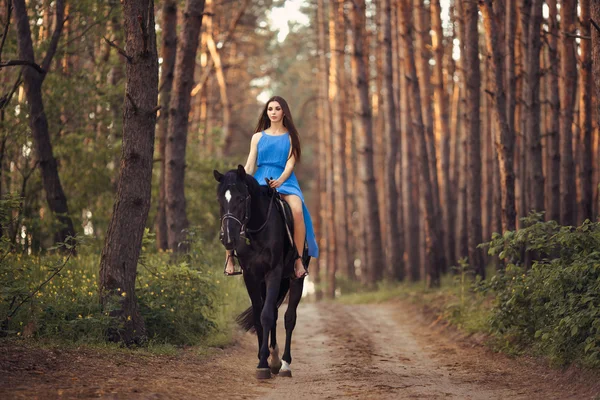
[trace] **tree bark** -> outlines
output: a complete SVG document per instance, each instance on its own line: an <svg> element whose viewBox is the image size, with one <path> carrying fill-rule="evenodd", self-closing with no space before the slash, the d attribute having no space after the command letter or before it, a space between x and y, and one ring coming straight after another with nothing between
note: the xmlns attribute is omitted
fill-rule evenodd
<svg viewBox="0 0 600 400"><path fill-rule="evenodd" d="M25 88L25 94L30 108L29 117L29 122L38 158L42 181L49 209L55 215L61 226L54 236L55 243L67 242L69 237L75 237L75 231L69 213L66 197L59 176L57 161L54 156L49 131L47 117L44 108L42 92L42 85L50 66L57 47L64 21L64 0L57 0L56 5L56 15L55 28L45 57L41 65L42 73L31 67L23 68L23 80ZM14 12L17 27L19 55L21 59L31 64L35 64L35 58L25 0L13 0Z"/></svg>
<svg viewBox="0 0 600 400"><path fill-rule="evenodd" d="M414 142L412 138L412 127L410 123L409 82L405 67L407 55L403 40L402 23L411 24L411 20L405 21L400 8L398 8L396 26L400 27L399 66L401 79L399 83L400 91L400 105L401 121L400 130L401 134L400 145L402 192L402 198L404 218L406 229L404 240L406 273L412 282L420 281L420 246L419 235L419 204L414 200L413 193L415 189L412 170L415 164L413 148ZM412 27L408 27L406 35L412 33Z"/></svg>
<svg viewBox="0 0 600 400"><path fill-rule="evenodd" d="M467 162L468 173L467 186L468 228L468 243L469 263L477 274L485 279L485 270L481 251L478 247L482 240L481 213L481 154L480 131L480 89L481 79L480 74L478 28L478 10L476 2L464 2L465 31L465 73L467 108L467 112L470 116L466 129L467 133Z"/></svg>
<svg viewBox="0 0 600 400"><path fill-rule="evenodd" d="M358 120L356 125L359 172L359 177L361 184L359 191L359 211L363 218L366 231L366 257L368 264L362 269L365 283L371 285L382 278L382 268L384 264L379 215L379 211L374 172L373 140L372 119L371 109L369 100L368 79L364 55L365 48L364 44L365 22L365 0L356 0L351 3L351 22L354 41L352 63L353 86L355 90L355 115Z"/></svg>
<svg viewBox="0 0 600 400"><path fill-rule="evenodd" d="M564 0L561 4L560 14L561 26L561 44L560 71L562 83L559 87L561 109L560 130L560 162L561 166L560 179L560 224L565 225L573 225L575 221L575 209L574 204L576 196L575 185L575 175L573 158L572 137L573 112L577 79L575 39L573 36L576 32L576 0Z"/></svg>
<svg viewBox="0 0 600 400"><path fill-rule="evenodd" d="M420 106L421 98L415 63L415 55L412 40L410 18L411 7L408 0L400 0L400 14L399 18L402 29L403 40L405 49L405 61L406 75L409 82L409 90L413 131L413 138L416 144L421 182L420 193L423 199L421 203L422 209L422 214L425 224L425 262L427 277L426 281L428 287L437 287L440 283L440 275L439 266L435 263L439 259L436 253L440 251L440 242L435 225L435 211L432 184L430 173L430 164L428 158L425 128L423 124L423 118Z"/></svg>
<svg viewBox="0 0 600 400"><path fill-rule="evenodd" d="M381 14L383 33L382 37L383 41L380 46L380 56L382 60L384 74L382 92L383 111L385 120L384 128L385 158L384 177L384 194L387 200L384 212L387 223L385 224L387 240L385 275L391 280L404 280L404 270L402 257L404 244L400 242L400 238L396 215L398 207L398 194L396 182L396 167L398 147L398 135L396 123L396 105L394 97L393 54L391 31L392 33L391 19L392 13L391 0L383 0Z"/></svg>
<svg viewBox="0 0 600 400"><path fill-rule="evenodd" d="M444 56L443 37L440 0L431 0L431 21L433 36L433 51L435 59L434 78L434 108L436 137L440 139L441 173L440 196L440 205L442 224L443 228L442 233L444 240L445 259L449 263L454 261L454 254L452 240L452 228L450 216L451 198L450 173L449 156L450 158L450 132L448 122L448 115L447 94L444 87L444 79L443 68Z"/></svg>
<svg viewBox="0 0 600 400"><path fill-rule="evenodd" d="M558 41L559 33L557 15L557 0L548 0L549 15L548 22L549 35L547 35L549 60L548 58L548 94L550 110L550 122L547 134L549 165L547 173L548 187L547 200L548 220L560 221L560 134L560 117L559 76L558 67L559 63L558 50Z"/></svg>
<svg viewBox="0 0 600 400"><path fill-rule="evenodd" d="M429 49L430 45L429 41L430 37L429 32L431 27L428 23L428 18L429 14L423 1L421 0L413 0L413 7L416 11L415 18L415 59L417 71L417 76L420 82L420 89L422 114L426 137L427 151L430 172L435 220L442 221L442 216L440 206L440 199L437 166L437 158L434 134L433 135L434 121L432 106L431 85L431 76L429 63L430 55ZM444 271L446 265L444 245L443 239L440 244L442 252L436 252L436 257L435 264ZM443 224L435 224L436 235L439 239L443 237Z"/></svg>
<svg viewBox="0 0 600 400"><path fill-rule="evenodd" d="M502 231L514 230L516 222L515 197L515 178L513 166L514 152L514 134L509 125L506 109L506 95L504 89L504 76L502 65L503 56L499 46L500 44L497 35L497 23L494 16L492 0L486 0L480 7L483 17L488 55L492 57L490 65L492 69L493 78L490 83L491 89L494 96L495 111L494 116L497 123L495 142L499 165L502 203Z"/></svg>
<svg viewBox="0 0 600 400"><path fill-rule="evenodd" d="M205 2L204 0L186 0L181 36L178 45L173 86L173 94L169 106L169 112L168 133L165 154L166 158L166 178L167 203L166 212L169 248L176 252L185 251L189 248L186 244L186 231L189 225L186 212L186 203L184 187L185 177L187 133L188 127L188 116L190 109L191 90L193 85L195 62L199 39Z"/></svg>
<svg viewBox="0 0 600 400"><path fill-rule="evenodd" d="M154 143L158 89L158 61L156 45L154 13L154 2L150 0L124 0L123 7L126 47L130 60L127 65L126 74L127 78L126 91L123 108L123 146L117 193L100 262L100 282L101 300L104 307L115 307L110 315L117 318L119 326L110 331L110 340L121 340L128 344L143 341L146 333L144 322L138 307L135 292L136 272L143 234L150 205Z"/></svg>
<svg viewBox="0 0 600 400"><path fill-rule="evenodd" d="M579 187L580 200L577 224L593 217L593 196L592 177L593 173L592 160L592 93L593 83L591 69L592 69L591 44L590 40L582 39L580 43L581 58L580 79L580 116L579 123L581 128L579 180L580 188ZM581 18L581 36L586 37L590 37L590 0L580 0Z"/></svg>
<svg viewBox="0 0 600 400"><path fill-rule="evenodd" d="M530 8L528 30L526 37L523 39L528 41L528 53L526 59L526 75L528 84L525 85L528 89L525 95L525 105L528 110L528 115L525 134L529 150L529 154L527 158L529 179L528 204L529 208L539 212L545 210L544 193L544 180L540 124L541 126L540 107L540 57L541 41L540 32L542 21L542 0L532 0Z"/></svg>
<svg viewBox="0 0 600 400"><path fill-rule="evenodd" d="M343 50L345 42L344 37L344 26L343 1L337 0L331 0L329 4L329 39L330 47L329 84L329 103L331 107L332 127L333 179L334 203L335 251L336 269L348 276L349 251L348 242L348 231L346 203L346 177L344 149L345 145L345 122L343 113L341 85L343 79Z"/></svg>
<svg viewBox="0 0 600 400"><path fill-rule="evenodd" d="M160 162L159 194L157 215L156 220L156 241L158 249L165 250L169 248L168 241L168 235L166 213L166 186L165 182L166 170L166 146L169 117L169 106L173 84L174 73L177 45L177 0L164 0L162 11L162 37L161 56L162 60L160 82L160 105L161 107L158 125L158 137L159 145L158 147Z"/></svg>

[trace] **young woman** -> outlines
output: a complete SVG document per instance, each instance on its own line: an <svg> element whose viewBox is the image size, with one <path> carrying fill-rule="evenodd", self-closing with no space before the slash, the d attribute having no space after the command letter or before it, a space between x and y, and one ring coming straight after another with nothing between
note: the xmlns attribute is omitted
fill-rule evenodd
<svg viewBox="0 0 600 400"><path fill-rule="evenodd" d="M290 205L294 220L294 241L299 255L302 255L306 239L308 247L308 254L312 257L318 257L318 248L310 215L304 203L304 198L293 170L295 165L300 159L301 152L299 135L294 125L291 113L287 102L279 96L275 96L268 100L262 112L254 134L251 140L250 150L245 167L246 172L252 174L261 185L266 185L265 178L275 178L270 181L270 186L277 189L281 195ZM295 262L295 278L303 278L307 273L301 259L297 258ZM226 274L234 273L234 258L228 255L226 269Z"/></svg>

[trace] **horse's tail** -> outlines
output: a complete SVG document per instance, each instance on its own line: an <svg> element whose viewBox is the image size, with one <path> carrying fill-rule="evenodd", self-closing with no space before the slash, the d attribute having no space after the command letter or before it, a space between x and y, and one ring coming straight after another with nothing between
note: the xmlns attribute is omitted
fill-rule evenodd
<svg viewBox="0 0 600 400"><path fill-rule="evenodd" d="M237 316L236 321L239 326L245 331L249 331L253 332L255 327L254 320L253 309L251 305L250 307ZM276 305L278 309L283 302L289 290L290 284L290 279L283 279L280 284L280 288Z"/></svg>

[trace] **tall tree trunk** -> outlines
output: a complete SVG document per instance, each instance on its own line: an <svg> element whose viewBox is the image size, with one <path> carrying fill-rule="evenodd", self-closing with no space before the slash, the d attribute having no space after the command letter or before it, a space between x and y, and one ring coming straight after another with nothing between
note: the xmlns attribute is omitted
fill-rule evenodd
<svg viewBox="0 0 600 400"><path fill-rule="evenodd" d="M600 99L600 30L595 27L591 29L592 55L592 74L595 85L596 113L597 122L596 127L600 126L600 101L597 100ZM596 25L600 25L600 1L596 0L591 1L591 20L595 22ZM598 183L598 178L600 175L600 170L598 164L598 153L600 141L600 136L596 133L596 143L594 144L595 148L597 174L595 182ZM600 188L596 187L595 205L597 216L596 214L597 219L600 212Z"/></svg>
<svg viewBox="0 0 600 400"><path fill-rule="evenodd" d="M186 201L184 192L188 117L190 109L191 90L193 86L194 71L205 2L204 0L186 0L181 36L178 45L173 86L173 93L169 106L168 134L165 153L166 157L166 177L167 203L166 212L169 248L177 252L187 250L186 239L186 231L189 225L186 212Z"/></svg>
<svg viewBox="0 0 600 400"><path fill-rule="evenodd" d="M513 166L514 150L514 133L510 128L508 121L506 109L506 95L504 89L504 72L502 66L502 53L500 49L500 42L497 36L497 24L493 10L492 0L486 0L480 7L483 16L488 54L492 57L490 65L492 69L493 78L490 83L491 90L494 95L495 112L494 114L497 126L495 142L499 165L502 203L502 231L514 230L516 222L515 197L515 178Z"/></svg>
<svg viewBox="0 0 600 400"><path fill-rule="evenodd" d="M357 147L358 151L359 177L361 184L359 191L359 210L365 222L366 235L367 259L365 283L371 285L382 278L382 267L384 263L379 216L379 211L374 172L373 142L372 119L368 88L368 80L364 55L365 13L365 0L356 0L351 3L351 21L354 41L352 62L351 63L353 75L353 86L355 90L355 114L358 120L356 127L358 143Z"/></svg>
<svg viewBox="0 0 600 400"><path fill-rule="evenodd" d="M404 236L405 259L406 267L406 273L413 282L420 280L420 245L419 234L420 228L419 211L419 207L418 203L414 201L413 193L415 189L413 182L414 173L412 171L415 164L413 148L414 142L412 138L412 126L410 123L409 82L406 72L406 62L407 54L406 49L403 43L403 35L405 35L400 28L399 61L399 66L401 79L399 83L400 89L400 102L401 124L400 129L401 133L400 148L401 159L402 199L405 225L407 231ZM410 20L404 22L401 9L398 9L398 19L396 25L401 27L403 23L411 24ZM412 27L406 31L412 33Z"/></svg>
<svg viewBox="0 0 600 400"><path fill-rule="evenodd" d="M540 127L541 123L540 110L540 61L542 12L542 0L532 0L529 16L528 32L524 40L528 40L528 49L526 66L527 74L528 89L525 95L525 101L528 117L524 134L527 138L527 144L529 148L529 154L527 158L529 178L528 204L529 208L539 212L545 210L544 195L544 178Z"/></svg>
<svg viewBox="0 0 600 400"><path fill-rule="evenodd" d="M577 78L575 40L573 36L576 32L576 0L565 0L561 3L560 14L561 45L560 68L562 83L559 87L561 109L560 132L560 161L561 165L560 180L560 222L564 225L573 225L575 221L575 200L576 196L575 185L575 175L573 157L572 136L573 111Z"/></svg>
<svg viewBox="0 0 600 400"><path fill-rule="evenodd" d="M467 191L468 223L468 242L469 262L477 274L485 279L485 267L483 263L482 253L478 246L482 241L481 212L481 155L480 132L480 87L481 83L479 55L478 24L478 10L476 2L466 2L464 6L465 28L465 73L467 108L470 117L466 128L467 134L467 156L468 170Z"/></svg>
<svg viewBox="0 0 600 400"><path fill-rule="evenodd" d="M166 187L165 183L166 169L166 153L165 155L169 116L169 105L173 83L177 44L177 0L167 0L163 3L162 14L162 37L161 56L162 60L160 82L160 104L161 108L158 126L158 137L159 145L158 147L160 162L159 194L158 207L156 221L156 238L157 248L163 250L168 249L168 237L166 213Z"/></svg>
<svg viewBox="0 0 600 400"><path fill-rule="evenodd" d="M592 163L592 94L593 84L591 70L592 66L591 51L591 40L582 39L580 43L581 56L580 81L580 119L579 124L581 128L580 156L579 181L580 187L579 191L581 200L579 206L578 218L577 223L581 223L586 219L591 219L593 212L593 202L592 179L593 172ZM581 35L585 37L590 37L590 0L580 0L581 18Z"/></svg>
<svg viewBox="0 0 600 400"><path fill-rule="evenodd" d="M404 279L403 255L396 215L398 207L398 193L396 183L396 167L398 147L396 120L396 105L394 97L393 61L392 57L393 53L391 31L392 33L391 19L392 13L391 0L382 0L381 14L383 33L383 42L380 47L384 73L382 100L385 108L383 112L385 117L384 136L385 144L384 191L386 199L385 218L387 222L385 226L387 239L386 260L387 265L385 271L387 277L392 280L396 279L400 280Z"/></svg>
<svg viewBox="0 0 600 400"><path fill-rule="evenodd" d="M123 7L126 48L130 59L126 70L127 82L123 110L123 140L122 157L117 192L112 215L100 262L100 283L101 299L104 307L116 307L110 314L118 319L119 327L112 330L110 339L133 343L143 340L146 334L144 322L137 304L135 292L136 272L143 234L150 206L152 173L158 90L158 59L156 45L154 13L154 2L150 0L124 0ZM114 298L118 299L118 305L113 304Z"/></svg>
<svg viewBox="0 0 600 400"><path fill-rule="evenodd" d="M548 0L549 14L548 23L549 35L547 35L548 47L548 92L550 111L550 120L549 129L547 133L548 147L549 165L547 173L548 185L549 190L547 194L548 198L547 204L549 220L560 221L560 137L559 133L560 129L560 109L558 65L559 65L558 48L558 41L559 33L557 15L557 0Z"/></svg>
<svg viewBox="0 0 600 400"><path fill-rule="evenodd" d="M436 221L441 221L440 200L437 167L437 159L435 141L433 132L434 126L434 122L432 106L431 85L431 76L429 63L430 55L429 49L430 45L429 40L430 25L428 24L429 14L423 1L421 0L413 0L413 7L416 11L415 18L415 59L417 71L417 76L420 82L420 90L422 114L425 131L427 148L427 153L430 172L434 211L434 217ZM446 264L445 257L444 243L442 239L440 244L442 252L436 251L436 258L435 262L438 268L445 269ZM436 229L436 236L441 239L443 235L443 224L436 223L434 228Z"/></svg>
<svg viewBox="0 0 600 400"><path fill-rule="evenodd" d="M454 255L452 239L452 228L450 216L451 198L450 173L449 156L450 158L450 132L448 122L448 117L447 94L444 88L444 77L443 70L444 56L443 37L440 0L431 0L431 15L433 38L433 50L435 59L434 78L434 108L436 137L440 138L441 171L440 208L442 215L442 236L444 241L445 259L449 263L454 261Z"/></svg>
<svg viewBox="0 0 600 400"><path fill-rule="evenodd" d="M519 0L519 22L516 35L517 41L520 45L517 49L516 64L519 68L518 76L520 77L517 85L521 100L516 107L519 118L519 128L514 131L519 133L516 136L516 144L518 153L517 168L517 181L518 185L517 208L517 227L522 228L522 218L527 216L529 210L527 194L528 192L528 181L527 144L528 140L527 131L527 125L530 118L530 107L526 102L529 89L529 77L525 75L528 73L529 51L529 42L528 38L531 7L531 0Z"/></svg>
<svg viewBox="0 0 600 400"><path fill-rule="evenodd" d="M430 171L430 164L428 158L425 128L423 124L423 118L420 106L421 98L415 63L415 55L412 41L410 17L411 9L409 0L400 0L400 24L402 28L403 42L405 49L405 61L406 75L410 85L409 89L413 130L413 138L416 144L418 162L420 174L420 194L423 198L422 205L422 214L425 224L425 249L427 280L427 287L437 287L440 283L440 275L439 266L435 263L439 259L436 253L440 251L440 242L435 225L435 212L434 201Z"/></svg>
<svg viewBox="0 0 600 400"><path fill-rule="evenodd" d="M336 230L333 221L334 216L333 211L334 204L333 171L333 161L331 111L330 105L328 99L328 85L327 42L327 32L324 0L318 0L317 13L318 35L319 79L319 99L318 103L322 112L319 125L323 152L321 159L324 163L322 170L325 187L323 191L324 196L322 206L323 213L322 226L327 228L324 233L326 236L326 253L320 257L325 260L327 279L326 277L327 287L326 294L328 298L333 298L335 294L335 281L336 269L335 250Z"/></svg>
<svg viewBox="0 0 600 400"><path fill-rule="evenodd" d="M56 243L67 242L69 237L75 237L74 227L70 217L66 198L59 176L57 162L54 155L49 133L48 122L44 107L42 93L42 85L48 71L57 48L64 22L64 0L57 0L56 5L56 14L55 27L47 53L41 65L43 73L29 66L23 69L23 80L25 88L25 94L30 108L29 117L29 122L35 146L40 169L42 182L49 208L61 225L53 237ZM33 45L25 0L13 0L14 12L17 27L19 55L21 59L35 65Z"/></svg>
<svg viewBox="0 0 600 400"><path fill-rule="evenodd" d="M347 214L346 207L346 178L344 148L345 144L345 122L343 114L341 84L343 77L343 61L344 29L343 1L333 0L329 4L329 35L330 51L329 82L329 103L331 107L332 127L333 179L334 203L335 251L335 263L337 268L347 276L349 259Z"/></svg>

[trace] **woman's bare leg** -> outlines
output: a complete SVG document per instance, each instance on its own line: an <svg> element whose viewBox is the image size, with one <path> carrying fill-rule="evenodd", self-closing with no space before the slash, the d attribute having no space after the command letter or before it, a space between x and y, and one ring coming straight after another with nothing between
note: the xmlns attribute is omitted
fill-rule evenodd
<svg viewBox="0 0 600 400"><path fill-rule="evenodd" d="M234 264L233 251L231 250L226 250L226 258L227 262L225 272L228 274L232 274L234 271Z"/></svg>
<svg viewBox="0 0 600 400"><path fill-rule="evenodd" d="M306 231L303 214L303 208L302 201L297 195L281 195L288 203L291 207L294 221L294 241L299 255L302 256L302 252L304 248ZM295 273L296 277L302 277L306 270L300 258L295 261Z"/></svg>

